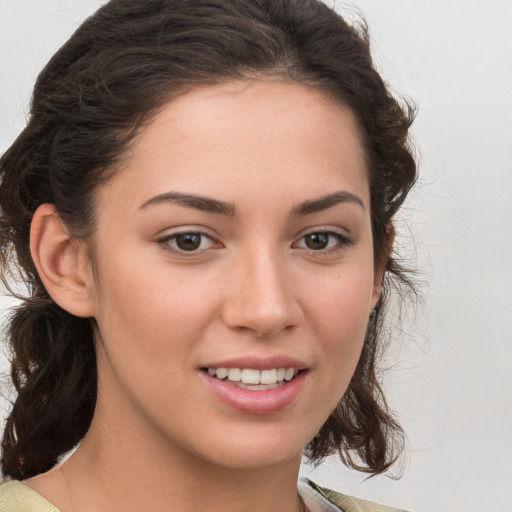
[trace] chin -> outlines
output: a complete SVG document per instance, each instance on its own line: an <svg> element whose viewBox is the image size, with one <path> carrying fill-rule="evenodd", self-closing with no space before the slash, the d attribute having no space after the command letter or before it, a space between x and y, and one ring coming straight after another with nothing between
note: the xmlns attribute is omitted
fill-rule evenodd
<svg viewBox="0 0 512 512"><path fill-rule="evenodd" d="M238 471L247 471L262 470L292 463L296 461L300 463L303 447L298 451L283 451L277 452L267 448L263 449L259 448L235 453L231 450L227 453L219 453L213 461L217 466Z"/></svg>
<svg viewBox="0 0 512 512"><path fill-rule="evenodd" d="M201 455L217 466L237 470L252 470L268 468L295 462L300 463L303 450L308 443L312 436L304 435L297 435L297 428L293 428L296 433L292 434L285 429L281 432L268 432L264 427L260 429L254 428L244 432L240 428L240 433L231 432L218 441L211 440Z"/></svg>

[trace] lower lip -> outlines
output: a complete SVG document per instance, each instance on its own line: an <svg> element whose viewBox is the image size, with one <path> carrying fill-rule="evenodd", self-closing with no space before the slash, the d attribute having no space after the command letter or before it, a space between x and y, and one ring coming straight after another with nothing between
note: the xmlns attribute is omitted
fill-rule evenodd
<svg viewBox="0 0 512 512"><path fill-rule="evenodd" d="M201 371L202 377L212 392L218 399L232 408L244 413L259 415L265 415L277 413L291 405L298 397L304 386L307 371L302 371L292 380L278 388L274 389L254 391L241 388L210 376L206 372Z"/></svg>

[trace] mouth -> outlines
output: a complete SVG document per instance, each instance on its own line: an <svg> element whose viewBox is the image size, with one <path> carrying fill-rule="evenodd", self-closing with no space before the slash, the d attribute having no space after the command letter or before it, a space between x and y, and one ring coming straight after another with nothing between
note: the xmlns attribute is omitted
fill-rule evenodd
<svg viewBox="0 0 512 512"><path fill-rule="evenodd" d="M284 386L295 379L299 374L305 372L305 369L299 369L291 367L286 368L284 367L260 370L252 368L245 368L210 367L200 369L212 378L242 389L254 391L262 391L276 389Z"/></svg>
<svg viewBox="0 0 512 512"><path fill-rule="evenodd" d="M198 368L201 380L216 399L226 406L244 414L259 415L266 415L278 413L289 409L299 400L306 385L311 368L308 364L293 357L283 354L278 354L262 358L250 355L229 358L229 359L205 362Z"/></svg>

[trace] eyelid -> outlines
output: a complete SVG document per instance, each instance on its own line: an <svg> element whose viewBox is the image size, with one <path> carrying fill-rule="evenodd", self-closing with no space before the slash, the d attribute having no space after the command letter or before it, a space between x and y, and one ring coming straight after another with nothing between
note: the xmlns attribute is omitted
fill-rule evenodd
<svg viewBox="0 0 512 512"><path fill-rule="evenodd" d="M220 246L221 244L217 238L211 234L207 232L204 228L196 226L187 226L185 227L181 227L171 231L169 231L157 238L156 243L161 246L167 251L180 256L189 257L198 256L202 255L209 250L216 244ZM176 239L179 235L194 234L199 235L208 239L212 242L212 246L195 250L188 251L172 246L169 242Z"/></svg>
<svg viewBox="0 0 512 512"><path fill-rule="evenodd" d="M356 244L356 239L339 228L334 228L330 226L317 226L319 227L310 228L299 235L293 245L295 245L309 235L316 234L322 234L334 237L338 240L338 244L333 247L317 250L306 247L300 247L304 250L318 255L327 254L347 249L347 248Z"/></svg>

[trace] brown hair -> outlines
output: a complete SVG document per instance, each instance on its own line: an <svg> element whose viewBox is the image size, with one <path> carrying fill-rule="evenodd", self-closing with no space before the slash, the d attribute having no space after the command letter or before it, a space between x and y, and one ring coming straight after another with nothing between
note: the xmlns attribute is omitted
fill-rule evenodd
<svg viewBox="0 0 512 512"><path fill-rule="evenodd" d="M28 125L0 160L0 260L4 284L18 274L28 287L28 294L10 317L7 333L12 352L12 379L18 395L6 423L2 444L3 475L24 479L50 469L61 455L80 442L90 425L96 401L97 379L92 319L75 318L54 303L43 286L29 252L29 233L32 217L39 204L54 203L73 237L88 237L94 230L93 191L111 176L136 134L179 89L252 76L276 76L317 87L350 106L360 123L369 169L375 262L388 262L384 291L370 319L362 355L348 389L340 403L307 449L314 462L337 451L347 465L374 474L387 470L402 450L402 431L390 413L378 380L377 365L382 344L382 314L391 281L406 282L405 274L387 251L392 220L416 178L416 168L406 137L414 115L410 107L404 108L390 93L372 64L368 35L364 23L354 28L319 0L112 0L84 22L41 72L34 88Z"/></svg>

